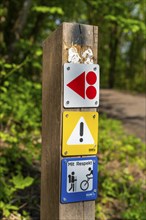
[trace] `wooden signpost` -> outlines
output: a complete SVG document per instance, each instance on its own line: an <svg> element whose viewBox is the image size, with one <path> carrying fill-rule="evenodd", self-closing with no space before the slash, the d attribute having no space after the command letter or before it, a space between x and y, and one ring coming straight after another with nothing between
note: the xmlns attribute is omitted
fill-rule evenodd
<svg viewBox="0 0 146 220"><path fill-rule="evenodd" d="M97 51L98 29L96 26L84 25L73 23L63 23L56 31L52 33L50 37L45 40L43 44L43 79L42 102L42 149L41 172L41 220L95 220L95 200L97 196L97 144L98 138L96 134L98 125L98 113L96 113L96 108L99 104L99 74L97 62ZM92 132L92 122L93 127L96 131ZM69 71L70 76L66 75ZM82 67L85 68L82 72Z"/></svg>

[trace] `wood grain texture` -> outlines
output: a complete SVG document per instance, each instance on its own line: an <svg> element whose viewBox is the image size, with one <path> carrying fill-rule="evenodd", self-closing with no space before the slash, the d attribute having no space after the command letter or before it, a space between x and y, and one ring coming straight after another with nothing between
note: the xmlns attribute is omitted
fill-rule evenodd
<svg viewBox="0 0 146 220"><path fill-rule="evenodd" d="M41 180L41 220L95 220L95 203L94 201L65 204L60 204L60 193L61 171L61 158L62 124L62 114L65 110L63 107L63 64L67 62L68 48L75 44L79 45L83 48L89 47L93 50L94 58L94 63L97 63L97 40L98 30L96 26L85 25L73 23L63 23L51 36L44 41L43 48L43 75L42 106L42 150L41 173L42 171ZM96 108L84 109L80 108L78 109L68 109L66 110L79 111L96 111Z"/></svg>
<svg viewBox="0 0 146 220"><path fill-rule="evenodd" d="M61 38L62 34L62 29L61 27L52 34L50 38L46 39L43 45L43 74L42 97L42 150L41 173L41 220L46 220L59 219L59 191L60 161L60 143L61 145L60 136L60 132L61 110L61 84L60 86L61 79L62 55L62 42Z"/></svg>

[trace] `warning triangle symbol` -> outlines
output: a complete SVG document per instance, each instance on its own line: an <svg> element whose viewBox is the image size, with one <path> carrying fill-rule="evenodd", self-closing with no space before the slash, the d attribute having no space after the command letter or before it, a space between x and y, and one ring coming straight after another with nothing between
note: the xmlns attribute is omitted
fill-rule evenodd
<svg viewBox="0 0 146 220"><path fill-rule="evenodd" d="M76 125L69 138L67 142L67 145L79 145L94 144L94 140L85 120L83 117L81 117Z"/></svg>
<svg viewBox="0 0 146 220"><path fill-rule="evenodd" d="M83 98L85 99L85 72L82 73L77 77L67 84L67 86Z"/></svg>

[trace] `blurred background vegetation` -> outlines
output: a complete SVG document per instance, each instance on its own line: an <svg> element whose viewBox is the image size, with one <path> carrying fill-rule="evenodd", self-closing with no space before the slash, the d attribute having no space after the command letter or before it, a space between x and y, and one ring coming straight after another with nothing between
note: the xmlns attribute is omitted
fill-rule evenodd
<svg viewBox="0 0 146 220"><path fill-rule="evenodd" d="M0 5L0 65L1 73L0 77L1 93L0 101L1 109L0 119L1 121L0 172L0 218L3 219L23 219L39 219L40 181L41 127L41 88L42 66L42 41L63 22L76 22L85 24L96 25L99 27L99 62L101 69L101 88L114 88L139 93L144 93L146 88L144 71L145 65L145 35L146 33L145 22L146 7L145 0L123 0L119 1L109 0L19 0L1 0ZM97 201L96 212L96 216L98 220L122 219L125 220L145 220L146 212L144 199L146 199L143 172L145 171L144 152L144 144L138 139L131 136L126 136L121 126L120 122L108 119L104 116L100 117L100 132L99 145L100 153L99 157L100 161L99 180L99 197Z"/></svg>

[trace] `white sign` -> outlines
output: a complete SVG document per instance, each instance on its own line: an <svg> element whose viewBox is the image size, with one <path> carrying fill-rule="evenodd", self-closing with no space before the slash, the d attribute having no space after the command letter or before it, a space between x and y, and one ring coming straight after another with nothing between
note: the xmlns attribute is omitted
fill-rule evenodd
<svg viewBox="0 0 146 220"><path fill-rule="evenodd" d="M67 193L73 193L87 191L91 191L93 188L93 160L80 160L82 161L76 160L78 161L68 161L67 164L67 190L66 188Z"/></svg>
<svg viewBox="0 0 146 220"><path fill-rule="evenodd" d="M76 125L67 142L67 145L77 145L90 144L94 144L94 140L88 127L83 117L81 117Z"/></svg>
<svg viewBox="0 0 146 220"><path fill-rule="evenodd" d="M64 107L68 108L75 107L98 107L99 105L99 65L97 64L79 64L68 63L64 64Z"/></svg>

